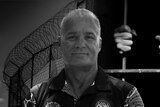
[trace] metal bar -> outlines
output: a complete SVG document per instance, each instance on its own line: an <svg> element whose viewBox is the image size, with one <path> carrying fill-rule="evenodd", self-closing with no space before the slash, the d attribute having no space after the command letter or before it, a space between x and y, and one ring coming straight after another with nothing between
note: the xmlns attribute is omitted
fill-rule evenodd
<svg viewBox="0 0 160 107"><path fill-rule="evenodd" d="M50 49L49 58L49 79L51 76L51 69L52 57L52 45L50 45Z"/></svg>
<svg viewBox="0 0 160 107"><path fill-rule="evenodd" d="M31 89L33 86L33 76L34 64L34 56L32 56L32 64L31 77Z"/></svg>
<svg viewBox="0 0 160 107"><path fill-rule="evenodd" d="M128 8L127 7L128 3L127 5L127 0L124 0L124 23L123 21L124 25L127 25L127 10ZM126 60L127 60L125 56L122 58L122 70L125 71L126 67L127 63L126 65Z"/></svg>
<svg viewBox="0 0 160 107"><path fill-rule="evenodd" d="M127 8L128 3L127 5L127 0L124 0L124 25L127 25L127 14L128 6Z"/></svg>
<svg viewBox="0 0 160 107"><path fill-rule="evenodd" d="M126 66L127 65L126 61L127 63L125 55L122 59L122 70L125 71L126 70Z"/></svg>
<svg viewBox="0 0 160 107"><path fill-rule="evenodd" d="M14 100L10 98L12 98L11 93L11 88L12 84L11 79L12 79L11 77L9 81L10 81L9 89L8 98L8 107L11 107L13 103L10 101Z"/></svg>
<svg viewBox="0 0 160 107"><path fill-rule="evenodd" d="M21 76L21 72L22 68L19 68L18 73L18 85L19 85L18 89L18 93L17 93L19 96L19 103L18 101L20 107L21 105L22 107L22 95L21 94L22 88L21 81L22 83Z"/></svg>
<svg viewBox="0 0 160 107"><path fill-rule="evenodd" d="M103 70L107 73L160 73L160 69L126 69L125 72L121 69L105 69Z"/></svg>

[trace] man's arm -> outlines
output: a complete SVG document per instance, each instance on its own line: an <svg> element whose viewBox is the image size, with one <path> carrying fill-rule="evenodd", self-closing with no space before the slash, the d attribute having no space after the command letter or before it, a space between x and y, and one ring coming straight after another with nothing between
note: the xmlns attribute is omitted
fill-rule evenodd
<svg viewBox="0 0 160 107"><path fill-rule="evenodd" d="M35 107L36 103L36 101L38 90L41 85L41 83L36 85L32 88L31 88L30 92L26 97L24 101L24 107Z"/></svg>
<svg viewBox="0 0 160 107"><path fill-rule="evenodd" d="M126 99L124 107L144 107L144 104L142 99L136 87L134 87L129 93Z"/></svg>

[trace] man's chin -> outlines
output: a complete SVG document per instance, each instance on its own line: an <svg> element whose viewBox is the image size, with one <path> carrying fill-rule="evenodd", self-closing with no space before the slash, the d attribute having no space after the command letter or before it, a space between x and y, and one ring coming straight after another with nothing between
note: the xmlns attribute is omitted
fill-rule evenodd
<svg viewBox="0 0 160 107"><path fill-rule="evenodd" d="M84 66L89 65L91 64L85 63L79 63L75 62L77 63L72 63L69 65L78 66Z"/></svg>
<svg viewBox="0 0 160 107"><path fill-rule="evenodd" d="M91 65L92 65L92 64L86 61L76 61L71 63L70 64L70 65L75 66L86 66L89 65L87 66Z"/></svg>

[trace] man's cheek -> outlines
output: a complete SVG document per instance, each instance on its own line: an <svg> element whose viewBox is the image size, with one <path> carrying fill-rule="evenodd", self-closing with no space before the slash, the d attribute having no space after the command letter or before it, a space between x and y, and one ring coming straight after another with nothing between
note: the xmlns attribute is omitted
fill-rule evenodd
<svg viewBox="0 0 160 107"><path fill-rule="evenodd" d="M63 43L64 47L71 47L73 43L66 41Z"/></svg>
<svg viewBox="0 0 160 107"><path fill-rule="evenodd" d="M88 45L88 48L93 51L96 51L98 49L98 45L96 44L92 44Z"/></svg>
<svg viewBox="0 0 160 107"><path fill-rule="evenodd" d="M69 43L65 42L62 42L61 46L63 50L64 50L69 47Z"/></svg>

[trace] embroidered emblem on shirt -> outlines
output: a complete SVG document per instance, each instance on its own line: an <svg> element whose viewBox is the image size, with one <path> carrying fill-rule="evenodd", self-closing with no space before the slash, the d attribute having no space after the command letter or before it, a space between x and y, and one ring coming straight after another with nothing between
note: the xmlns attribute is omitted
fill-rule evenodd
<svg viewBox="0 0 160 107"><path fill-rule="evenodd" d="M44 106L47 107L60 107L60 105L56 102L46 102L48 103Z"/></svg>
<svg viewBox="0 0 160 107"><path fill-rule="evenodd" d="M110 105L108 101L104 100L101 100L97 101L97 102L95 106L96 107L110 107Z"/></svg>
<svg viewBox="0 0 160 107"><path fill-rule="evenodd" d="M134 87L129 93L127 97L125 103L127 103L123 106L126 107L144 107L144 105L141 97L136 87Z"/></svg>

